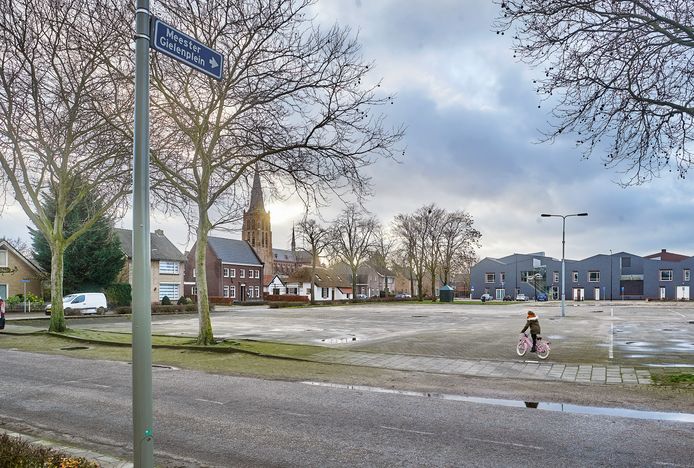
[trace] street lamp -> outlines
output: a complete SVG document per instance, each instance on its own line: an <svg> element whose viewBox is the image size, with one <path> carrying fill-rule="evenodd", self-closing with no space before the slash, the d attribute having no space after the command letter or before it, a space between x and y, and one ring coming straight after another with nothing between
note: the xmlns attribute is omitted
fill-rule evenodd
<svg viewBox="0 0 694 468"><path fill-rule="evenodd" d="M562 260L561 283L561 316L565 318L565 222L567 217L578 216L587 216L589 213L581 213L564 215L542 213L541 217L562 217Z"/></svg>

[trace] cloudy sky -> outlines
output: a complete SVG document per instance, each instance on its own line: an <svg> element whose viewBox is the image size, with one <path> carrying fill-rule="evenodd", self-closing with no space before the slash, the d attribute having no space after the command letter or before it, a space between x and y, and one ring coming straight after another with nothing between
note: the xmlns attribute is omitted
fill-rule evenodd
<svg viewBox="0 0 694 468"><path fill-rule="evenodd" d="M620 188L618 171L605 169L599 155L584 161L570 138L550 144L538 144L539 130L546 127L550 107L539 108L532 81L539 72L513 60L509 37L494 34L490 27L498 9L487 0L319 0L315 9L317 20L326 25L337 23L351 27L360 40L365 58L375 62L372 79L383 78L382 92L397 95L395 104L387 106L390 122L406 126L405 155L400 162L381 161L368 169L375 195L366 206L387 226L397 213L409 213L431 201L450 210L461 209L471 213L482 236L479 257L543 251L552 256L561 257L561 219L539 218L542 212L567 214L588 211L589 217L567 219L567 258L577 258L623 250L644 256L663 249L693 256L691 217L694 205L690 181L665 173L662 178L641 187ZM304 208L293 200L265 200L272 215L274 247L287 248L293 221L299 221ZM151 229L161 228L183 251L191 245L182 221L154 214ZM10 207L2 214L3 235L26 237L26 219L18 208ZM336 204L323 211L328 220L338 213L342 207ZM127 217L118 225L130 228L131 222Z"/></svg>

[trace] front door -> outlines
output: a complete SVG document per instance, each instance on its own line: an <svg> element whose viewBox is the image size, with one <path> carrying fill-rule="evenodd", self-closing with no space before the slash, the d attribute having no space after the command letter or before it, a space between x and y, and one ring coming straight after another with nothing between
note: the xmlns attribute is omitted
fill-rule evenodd
<svg viewBox="0 0 694 468"><path fill-rule="evenodd" d="M553 300L558 300L559 298L559 287L557 286L552 286L551 289L551 296Z"/></svg>
<svg viewBox="0 0 694 468"><path fill-rule="evenodd" d="M496 291L496 300L503 300L505 295L505 289L497 288Z"/></svg>
<svg viewBox="0 0 694 468"><path fill-rule="evenodd" d="M660 287L660 299L662 300L666 299L666 288L664 287Z"/></svg>
<svg viewBox="0 0 694 468"><path fill-rule="evenodd" d="M677 300L689 300L690 298L689 293L690 287L688 286L678 286L677 289Z"/></svg>
<svg viewBox="0 0 694 468"><path fill-rule="evenodd" d="M595 287L594 290L594 299L595 301L599 301L600 299L600 289L599 287Z"/></svg>
<svg viewBox="0 0 694 468"><path fill-rule="evenodd" d="M584 299L584 288L573 288L573 300L576 301L583 301Z"/></svg>
<svg viewBox="0 0 694 468"><path fill-rule="evenodd" d="M244 301L246 300L246 287L245 285L241 285L239 289L239 301L243 302Z"/></svg>

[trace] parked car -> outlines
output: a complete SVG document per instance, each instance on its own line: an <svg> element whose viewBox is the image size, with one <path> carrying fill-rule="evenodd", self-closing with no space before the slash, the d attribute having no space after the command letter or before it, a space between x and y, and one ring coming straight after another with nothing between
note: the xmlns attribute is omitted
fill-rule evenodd
<svg viewBox="0 0 694 468"><path fill-rule="evenodd" d="M538 301L547 301L548 299L548 295L545 293L538 293L536 299Z"/></svg>
<svg viewBox="0 0 694 468"><path fill-rule="evenodd" d="M490 301L493 299L491 295L487 293L483 294L482 293L481 300L483 302Z"/></svg>
<svg viewBox="0 0 694 468"><path fill-rule="evenodd" d="M520 293L516 295L516 301L526 301L528 300L527 296L523 293Z"/></svg>
<svg viewBox="0 0 694 468"><path fill-rule="evenodd" d="M503 301L512 301L513 299L511 295L505 295L503 299Z"/></svg>
<svg viewBox="0 0 694 468"><path fill-rule="evenodd" d="M411 297L411 295L407 293L399 293L395 295L395 299L410 299Z"/></svg>
<svg viewBox="0 0 694 468"><path fill-rule="evenodd" d="M76 312L83 315L96 314L104 314L107 308L107 303L105 295L102 293L76 293L63 297L63 308L67 316L68 314ZM45 315L51 315L51 303L46 306Z"/></svg>
<svg viewBox="0 0 694 468"><path fill-rule="evenodd" d="M358 294L356 296L357 299L367 299L367 295L362 293Z"/></svg>

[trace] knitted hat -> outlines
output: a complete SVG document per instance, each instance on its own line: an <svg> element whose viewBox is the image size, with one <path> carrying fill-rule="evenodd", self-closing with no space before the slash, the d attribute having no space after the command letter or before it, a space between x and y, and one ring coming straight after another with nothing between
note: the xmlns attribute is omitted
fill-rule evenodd
<svg viewBox="0 0 694 468"><path fill-rule="evenodd" d="M529 310L527 314L528 318L533 317L537 316L536 315L534 312L530 311Z"/></svg>

